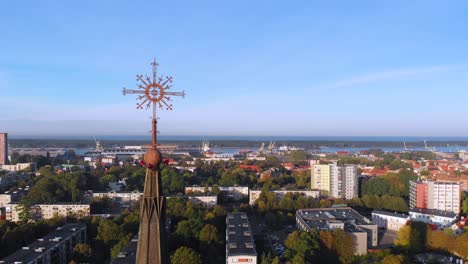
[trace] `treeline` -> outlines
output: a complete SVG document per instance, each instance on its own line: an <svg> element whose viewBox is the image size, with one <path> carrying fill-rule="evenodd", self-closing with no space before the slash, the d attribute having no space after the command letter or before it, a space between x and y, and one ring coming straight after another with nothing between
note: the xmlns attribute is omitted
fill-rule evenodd
<svg viewBox="0 0 468 264"><path fill-rule="evenodd" d="M406 163L401 160L413 160L415 161L423 159L428 160L432 160L436 158L436 156L433 152L423 151L401 153L399 158L396 157L395 154L390 154L382 152L378 152L374 151L374 153L377 157L381 158L374 161L368 159L363 157L356 157L344 155L331 154L326 156L330 159L334 159L338 160L338 164L356 164L370 166L376 166L382 168L388 166L391 170L404 169L412 169L411 164Z"/></svg>
<svg viewBox="0 0 468 264"><path fill-rule="evenodd" d="M99 182L106 188L108 188L110 182L116 182L125 179L126 184L125 191L143 190L146 173L146 168L138 165L129 165L122 168L118 166L113 166L107 169L100 167L96 168L97 173L95 173L98 178L99 176ZM185 182L190 183L194 177L193 173L186 171L183 173L179 173L177 169L169 166L161 165L160 168L160 174L164 195L171 195L184 192Z"/></svg>
<svg viewBox="0 0 468 264"><path fill-rule="evenodd" d="M222 206L218 205L210 209L188 201L182 198L169 198L167 205L167 214L171 219L171 233L169 236L170 241L171 263L175 264L184 263L207 263L212 264L225 262L225 254L221 254L225 251L225 231L226 211Z"/></svg>
<svg viewBox="0 0 468 264"><path fill-rule="evenodd" d="M295 231L289 235L285 241L285 245L287 249L285 253L286 262L287 264L300 263L351 263L354 255L355 243L353 237L341 229L337 229L333 231L321 231L313 230L309 232L299 231L301 232Z"/></svg>
<svg viewBox="0 0 468 264"><path fill-rule="evenodd" d="M72 150L68 150L62 154L60 154L55 157L50 156L49 152L47 152L46 156L41 155L21 154L17 152L13 152L10 156L10 163L12 164L33 162L37 163L37 168L39 168L48 165L53 165L53 166L67 163L74 164L78 164L83 163L82 159L78 156Z"/></svg>
<svg viewBox="0 0 468 264"><path fill-rule="evenodd" d="M372 195L367 195L367 194L360 198L357 197L347 201L347 205L354 207L364 207L370 209L378 209L376 210L383 209L393 211L403 212L407 213L409 209L407 203L403 198L396 196L382 195L384 196Z"/></svg>
<svg viewBox="0 0 468 264"><path fill-rule="evenodd" d="M411 222L411 224L403 227L398 231L394 244L406 254L415 254L430 251L439 251L446 252L460 256L464 258L468 258L468 232L464 231L461 235L456 236L450 228L443 230L432 230L429 225L421 222Z"/></svg>
<svg viewBox="0 0 468 264"><path fill-rule="evenodd" d="M374 177L363 181L362 186L361 195L378 195L380 196L385 195L407 197L409 196L409 181L418 179L411 171L407 170L402 170L398 173L387 173L386 175L379 177Z"/></svg>
<svg viewBox="0 0 468 264"><path fill-rule="evenodd" d="M289 193L285 195L279 200L276 199L276 195L272 192L263 189L259 197L255 203L255 205L260 213L264 213L277 210L281 210L287 212L293 212L300 209L309 208L328 208L335 204L346 204L352 207L358 207L370 209L383 209L401 212L408 212L408 206L406 202L403 198L396 196L382 195L384 196L374 195L367 195L367 194L360 198L357 197L350 200L338 199L319 199L305 196L302 194L297 194Z"/></svg>
<svg viewBox="0 0 468 264"><path fill-rule="evenodd" d="M23 198L26 202L34 204L35 203L69 202L77 202L81 201L85 190L91 190L97 188L100 184L98 178L87 172L75 172L55 174L52 167L44 167L39 170L41 175L34 178L29 193Z"/></svg>
<svg viewBox="0 0 468 264"><path fill-rule="evenodd" d="M94 238L89 241L93 254L92 263L105 263L110 258L115 258L125 245L127 245L132 238L138 233L139 221L139 209L132 212L126 211L120 215L111 219L107 219L99 217L93 217L88 221L89 229L89 238Z"/></svg>

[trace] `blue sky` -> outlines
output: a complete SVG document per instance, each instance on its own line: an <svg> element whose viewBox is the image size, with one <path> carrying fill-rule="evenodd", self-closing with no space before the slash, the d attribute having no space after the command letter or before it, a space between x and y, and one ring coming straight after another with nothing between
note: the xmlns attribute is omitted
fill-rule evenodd
<svg viewBox="0 0 468 264"><path fill-rule="evenodd" d="M468 1L263 1L241 0L231 1L7 1L0 4L0 129L15 135L146 135L150 127L149 112L134 110L135 98L121 95L121 87L136 88L135 75L152 72L149 64L154 57L160 64L159 72L174 76L174 91L185 90L188 94L185 99L175 99L173 111L160 113L161 135L234 135L353 136L468 136L468 109L466 105L468 94Z"/></svg>

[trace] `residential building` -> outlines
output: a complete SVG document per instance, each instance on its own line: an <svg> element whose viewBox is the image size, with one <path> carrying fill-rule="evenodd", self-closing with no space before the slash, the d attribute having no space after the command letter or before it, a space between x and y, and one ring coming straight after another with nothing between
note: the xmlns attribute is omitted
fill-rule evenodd
<svg viewBox="0 0 468 264"><path fill-rule="evenodd" d="M457 221L458 215L452 212L448 211L443 211L432 209L427 209L413 208L415 209L410 209L409 213L411 221L417 221L437 225L439 229L443 229L452 225Z"/></svg>
<svg viewBox="0 0 468 264"><path fill-rule="evenodd" d="M0 165L7 165L8 163L8 134L6 133L0 133Z"/></svg>
<svg viewBox="0 0 468 264"><path fill-rule="evenodd" d="M257 264L257 254L250 224L246 213L240 212L236 212L227 214L226 221L226 264L248 263Z"/></svg>
<svg viewBox="0 0 468 264"><path fill-rule="evenodd" d="M93 192L92 195L93 198L104 198L106 197L110 199L126 202L137 202L143 194L143 193L140 192L136 190L135 191L129 192L119 192L115 191L103 192Z"/></svg>
<svg viewBox="0 0 468 264"><path fill-rule="evenodd" d="M86 243L87 239L86 228L86 224L77 223L73 223L59 227L54 231L30 244L1 260L0 259L0 264L20 264L22 263L33 264L69 263L75 246L80 243Z"/></svg>
<svg viewBox="0 0 468 264"><path fill-rule="evenodd" d="M382 211L378 210L374 210L372 213L372 222L378 226L379 228L383 228L389 230L397 231L401 228L407 224L410 219L409 215L402 214Z"/></svg>
<svg viewBox="0 0 468 264"><path fill-rule="evenodd" d="M0 194L0 207L4 207L8 204L13 203L15 203L19 202L21 198L25 196L28 192L29 190L29 186L25 187L27 188L18 188L17 190L13 191L6 191L2 194Z"/></svg>
<svg viewBox="0 0 468 264"><path fill-rule="evenodd" d="M342 189L341 193L341 197L349 200L353 198L358 197L358 177L357 166L355 165L349 165L347 164L341 167L341 175L342 183L341 185Z"/></svg>
<svg viewBox="0 0 468 264"><path fill-rule="evenodd" d="M363 216L353 209L348 207L342 207L340 208L325 208L303 209L296 211L296 225L299 230L308 231L313 229L322 230L334 230L340 228L352 236L355 242L354 255L366 255L369 247L377 247L378 231L377 225L372 223L370 220Z"/></svg>
<svg viewBox="0 0 468 264"><path fill-rule="evenodd" d="M5 175L0 176L0 188L8 189L9 188L14 185L14 184L20 180L29 180L33 174L32 173L18 172L12 172Z"/></svg>
<svg viewBox="0 0 468 264"><path fill-rule="evenodd" d="M278 200L279 200L285 195L289 193L296 194L301 194L308 197L319 198L320 194L320 190L273 190L275 191L270 191L274 193L275 193L277 201ZM249 203L250 205L254 205L256 201L259 197L261 192L261 190L250 190L249 199Z"/></svg>
<svg viewBox="0 0 468 264"><path fill-rule="evenodd" d="M35 172L37 168L37 163L33 162L28 162L30 163L21 163L6 165L0 165L0 168L6 171L13 172L17 172L26 170L31 172Z"/></svg>
<svg viewBox="0 0 468 264"><path fill-rule="evenodd" d="M330 196L331 194L331 176L330 165L328 164L314 164L311 168L311 188L313 189L317 189L319 190L321 195L324 196Z"/></svg>
<svg viewBox="0 0 468 264"><path fill-rule="evenodd" d="M48 219L52 218L56 216L62 216L75 215L79 217L90 216L90 204L72 203L58 203L56 204L36 204L31 206L31 214L33 218L37 220L42 219ZM17 204L8 204L5 206L6 216L6 220L16 222L20 221L20 206Z"/></svg>
<svg viewBox="0 0 468 264"><path fill-rule="evenodd" d="M461 201L461 190L460 183L456 182L414 181L410 181L410 209L416 208L425 209L435 209L435 210L452 212L458 214L462 208L460 207Z"/></svg>
<svg viewBox="0 0 468 264"><path fill-rule="evenodd" d="M233 186L221 187L220 185L219 189L223 197L232 199L236 200L240 200L249 196L249 187L237 186ZM185 187L185 194L195 193L197 192L201 193L210 192L212 191L212 187L194 186L188 186L190 187Z"/></svg>
<svg viewBox="0 0 468 264"><path fill-rule="evenodd" d="M213 195L190 195L186 197L188 197L188 200L194 203L198 203L203 205L207 207L213 207L217 205L217 196Z"/></svg>
<svg viewBox="0 0 468 264"><path fill-rule="evenodd" d="M267 181L267 180L279 177L280 173L279 169L277 168L271 168L267 170L260 173L259 177L259 181Z"/></svg>
<svg viewBox="0 0 468 264"><path fill-rule="evenodd" d="M328 196L336 198L340 198L351 199L358 196L358 183L357 166L348 164L340 166L335 163L331 164L311 164L311 184L312 189L319 189L322 196Z"/></svg>

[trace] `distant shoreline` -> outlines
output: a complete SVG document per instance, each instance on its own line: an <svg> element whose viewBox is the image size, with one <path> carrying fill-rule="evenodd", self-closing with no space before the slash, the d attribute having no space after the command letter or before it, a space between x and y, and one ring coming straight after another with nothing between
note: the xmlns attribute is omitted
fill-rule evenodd
<svg viewBox="0 0 468 264"><path fill-rule="evenodd" d="M208 140L211 147L259 147L263 142L267 148L271 141L275 142L276 147L286 145L306 148L311 149L325 147L344 148L363 147L368 148L403 147L405 141L408 149L419 147L424 147L424 141L425 139L428 147L449 147L465 149L468 147L468 138L443 138L397 137L393 138L387 137L353 137L341 137L310 137L307 139L296 137L251 137L247 138L235 137L228 139L212 137L177 137L179 138L161 136L158 141L163 144L176 144L180 147L189 147L193 148L200 147L203 140ZM93 137L84 139L63 138L59 139L27 139L9 138L9 145L14 148L41 147L74 148L92 148L96 145ZM147 144L151 141L150 137L130 138L107 138L103 137L98 139L104 147L114 147L128 145L138 145Z"/></svg>
<svg viewBox="0 0 468 264"><path fill-rule="evenodd" d="M174 141L188 141L197 140L201 141L205 140L238 141L315 141L359 141L382 142L423 142L424 140L429 141L458 142L468 142L468 136L385 136L241 136L205 135L179 135L175 136L167 135L161 135L157 137L161 140ZM92 134L91 136L87 136L49 135L40 136L36 135L21 135L9 134L9 139L20 140L94 140ZM148 140L152 137L149 135L103 135L99 136L94 136L99 140L113 140L136 141Z"/></svg>

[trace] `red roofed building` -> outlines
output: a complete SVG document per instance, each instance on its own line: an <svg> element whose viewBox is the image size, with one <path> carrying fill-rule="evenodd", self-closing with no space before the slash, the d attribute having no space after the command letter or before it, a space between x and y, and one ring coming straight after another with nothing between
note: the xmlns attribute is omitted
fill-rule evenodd
<svg viewBox="0 0 468 264"><path fill-rule="evenodd" d="M290 170L294 169L295 167L296 166L292 163L282 163L282 165L285 169Z"/></svg>
<svg viewBox="0 0 468 264"><path fill-rule="evenodd" d="M251 170L257 172L259 172L260 169L259 168L257 165L250 165L242 164L238 166L240 167L239 168L246 170Z"/></svg>

